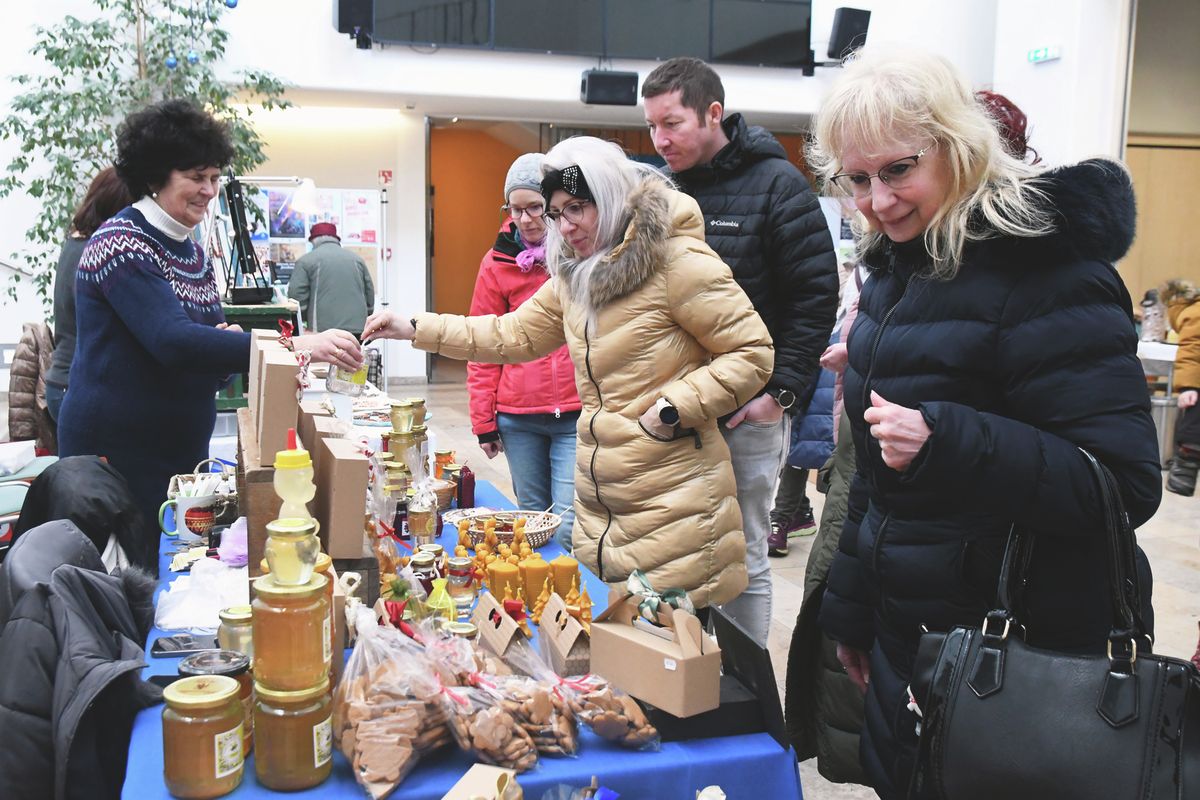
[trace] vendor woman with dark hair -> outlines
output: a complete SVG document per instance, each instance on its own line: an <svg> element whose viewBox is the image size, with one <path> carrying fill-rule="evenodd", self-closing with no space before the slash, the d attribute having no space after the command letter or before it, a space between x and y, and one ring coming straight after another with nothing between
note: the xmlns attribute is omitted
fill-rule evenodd
<svg viewBox="0 0 1200 800"><path fill-rule="evenodd" d="M213 271L190 234L217 193L221 170L235 155L226 126L190 102L169 99L130 115L118 129L116 172L137 201L97 228L80 257L76 280L76 353L59 421L61 456L92 454L105 457L126 479L149 525L138 552L124 554L130 563L157 573L157 511L173 474L190 472L207 455L215 420L215 393L228 375L248 371L250 336L225 322ZM362 362L357 340L344 331L331 330L292 339L295 350L310 350L314 359L356 369Z"/></svg>

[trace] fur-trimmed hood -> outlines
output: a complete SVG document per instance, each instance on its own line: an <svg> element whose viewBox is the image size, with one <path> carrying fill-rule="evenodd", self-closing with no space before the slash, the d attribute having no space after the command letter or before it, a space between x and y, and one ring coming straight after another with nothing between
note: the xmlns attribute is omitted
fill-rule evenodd
<svg viewBox="0 0 1200 800"><path fill-rule="evenodd" d="M1165 305L1169 306L1176 302L1190 304L1200 298L1200 293L1193 282L1183 279L1173 279L1166 282L1159 290L1160 299Z"/></svg>
<svg viewBox="0 0 1200 800"><path fill-rule="evenodd" d="M673 236L688 236L704 241L703 215L694 199L671 188L660 178L646 178L626 198L623 216L628 220L622 240L605 255L594 261L565 260L560 275L572 300L582 305L592 313L638 289L665 266L669 251L668 242Z"/></svg>

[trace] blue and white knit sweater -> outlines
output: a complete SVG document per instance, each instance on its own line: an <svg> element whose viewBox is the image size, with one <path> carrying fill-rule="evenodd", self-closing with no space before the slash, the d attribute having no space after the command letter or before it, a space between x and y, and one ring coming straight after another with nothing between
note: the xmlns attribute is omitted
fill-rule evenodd
<svg viewBox="0 0 1200 800"><path fill-rule="evenodd" d="M124 475L148 518L147 551L135 563L148 557L157 565L157 505L165 498L170 475L189 471L206 456L215 420L215 394L224 376L248 370L250 335L214 329L224 318L212 270L184 227L165 214L152 200L145 198L104 223L90 239L80 259L76 279L77 342L68 391L59 420L60 454L65 455L102 454Z"/></svg>

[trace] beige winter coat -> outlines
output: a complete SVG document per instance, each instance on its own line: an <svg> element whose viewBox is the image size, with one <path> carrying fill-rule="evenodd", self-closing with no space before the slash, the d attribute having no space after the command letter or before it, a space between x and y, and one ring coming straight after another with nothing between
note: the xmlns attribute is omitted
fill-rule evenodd
<svg viewBox="0 0 1200 800"><path fill-rule="evenodd" d="M578 560L609 583L623 582L633 569L642 569L657 590L684 588L698 607L726 602L740 594L747 584L744 536L729 453L716 422L755 396L766 383L774 363L769 332L727 267L703 241L703 217L695 200L650 179L626 200L630 222L623 241L587 275L573 263L515 311L501 316L417 315L416 347L460 359L505 363L531 360L568 344L582 404L578 433L573 543ZM638 417L664 396L680 411L680 436L670 443L653 439L639 426Z"/></svg>

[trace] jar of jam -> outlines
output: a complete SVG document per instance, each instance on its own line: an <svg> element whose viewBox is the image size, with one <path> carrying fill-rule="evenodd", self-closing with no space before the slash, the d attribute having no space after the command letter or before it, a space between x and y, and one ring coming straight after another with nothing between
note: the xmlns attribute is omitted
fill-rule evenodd
<svg viewBox="0 0 1200 800"><path fill-rule="evenodd" d="M253 659L252 610L250 605L241 605L228 607L219 611L220 625L218 629L217 640L220 648L241 653Z"/></svg>
<svg viewBox="0 0 1200 800"><path fill-rule="evenodd" d="M414 575L419 581L425 591L427 598L432 592L434 579L439 577L435 563L435 556L431 553L418 551L413 556L410 562Z"/></svg>
<svg viewBox="0 0 1200 800"><path fill-rule="evenodd" d="M216 649L197 652L182 659L178 666L179 675L192 676L221 675L233 678L239 682L239 699L243 712L243 757L251 752L253 740L253 681L249 671L251 659L243 653L227 649Z"/></svg>
<svg viewBox="0 0 1200 800"><path fill-rule="evenodd" d="M224 796L239 786L243 775L243 710L238 700L239 684L234 678L218 675L207 675L183 678L165 687L163 694L166 705L162 715L164 759L164 781L169 792L175 797L202 800Z"/></svg>
<svg viewBox="0 0 1200 800"><path fill-rule="evenodd" d="M279 691L257 684L254 714L256 730L255 772L259 783L276 791L292 791L316 786L325 780L331 772L333 746L329 681L325 679L312 687L296 691Z"/></svg>
<svg viewBox="0 0 1200 800"><path fill-rule="evenodd" d="M426 543L418 546L418 552L428 552L434 555L439 577L444 576L445 569L445 553L444 549L440 544L434 543Z"/></svg>
<svg viewBox="0 0 1200 800"><path fill-rule="evenodd" d="M279 585L270 574L254 581L255 598L252 604L254 651L253 669L256 681L276 691L295 691L306 690L327 678L331 660L331 623L325 591L328 580L324 575L316 574L303 586Z"/></svg>
<svg viewBox="0 0 1200 800"><path fill-rule="evenodd" d="M317 522L310 518L288 518L274 520L265 524L268 536L264 549L271 573L280 584L304 585L312 575L320 549L320 542L317 536Z"/></svg>
<svg viewBox="0 0 1200 800"><path fill-rule="evenodd" d="M445 473L445 467L455 462L455 450L435 450L435 477L441 479L448 479Z"/></svg>
<svg viewBox="0 0 1200 800"><path fill-rule="evenodd" d="M468 614L476 596L476 587L474 577L474 563L470 557L456 557L448 559L447 574L448 581L447 590L454 601L457 609L458 616L464 616Z"/></svg>

